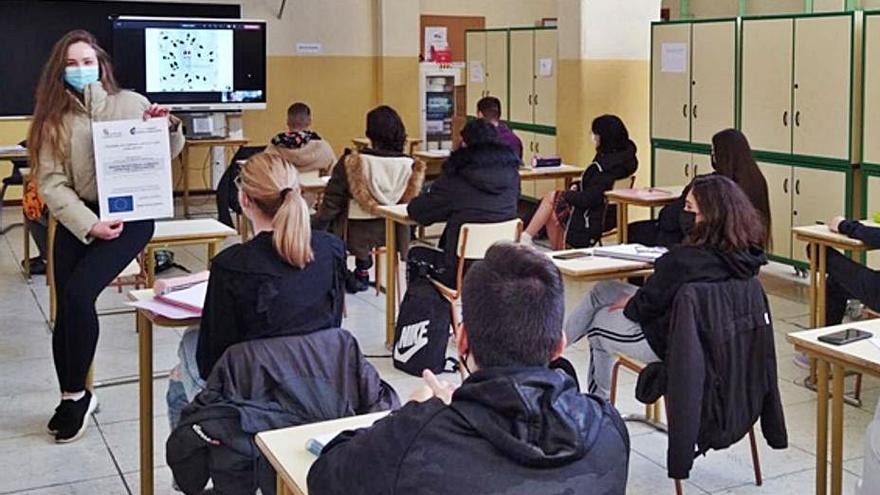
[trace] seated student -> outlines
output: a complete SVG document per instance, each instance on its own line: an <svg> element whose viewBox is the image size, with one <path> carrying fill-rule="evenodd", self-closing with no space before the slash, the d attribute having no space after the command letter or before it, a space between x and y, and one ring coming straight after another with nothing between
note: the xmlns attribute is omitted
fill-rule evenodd
<svg viewBox="0 0 880 495"><path fill-rule="evenodd" d="M835 250L828 248L827 254L826 325L832 325L840 324L846 312L848 299L857 299L870 309L880 312L880 273L854 261ZM880 228L866 226L855 220L847 220L843 217L836 217L829 221L828 225L831 230L861 241L871 248L880 247Z"/></svg>
<svg viewBox="0 0 880 495"><path fill-rule="evenodd" d="M346 287L351 293L367 290L369 283L369 270L372 266L371 250L385 245L385 220L376 215L374 210L376 206L409 203L421 190L425 175L425 164L404 154L406 132L403 122L395 110L387 106L380 106L367 113L366 134L371 143L371 147L360 151L347 150L334 168L313 222L316 228L325 230L329 227L335 233L346 240L346 247L355 258L356 271L347 277ZM399 252L405 256L408 247L409 233L408 226L398 225L397 238Z"/></svg>
<svg viewBox="0 0 880 495"><path fill-rule="evenodd" d="M571 314L565 326L568 341L572 343L585 336L589 338L591 355L589 391L603 397L609 397L611 374L615 353L621 353L645 363L661 360L666 354L665 343L674 299L681 285L698 282L718 282L756 277L767 259L762 248L766 234L759 215L746 196L734 182L719 174L696 177L686 199L684 212L686 240L656 261L654 273L641 288L618 282L600 282Z"/></svg>
<svg viewBox="0 0 880 495"><path fill-rule="evenodd" d="M344 294L342 276L345 266L344 246L338 238L323 232L311 232L308 209L301 195L297 170L277 155L262 153L251 157L244 166L238 182L240 189L239 197L244 213L254 226L255 236L248 242L227 248L213 259L200 329L185 332L179 351L181 363L172 373L167 397L172 428L176 425L181 410L204 386L204 381L225 350L236 343L262 338L304 334L340 326ZM169 282L156 286L161 291Z"/></svg>
<svg viewBox="0 0 880 495"><path fill-rule="evenodd" d="M526 246L501 243L490 248L484 260L475 264L465 277L463 291L463 322L455 338L463 369L471 373L457 390L427 371L423 374L428 386L417 392L410 402L370 428L342 433L327 445L308 473L308 490L313 495L449 493L487 494L494 493L535 495L565 493L624 494L626 486L629 455L628 433L617 411L602 399L578 393L576 384L564 371L548 369L548 363L561 355L566 343L562 328L564 301L562 277L550 258Z"/></svg>
<svg viewBox="0 0 880 495"><path fill-rule="evenodd" d="M289 107L287 113L287 132L280 133L273 137L270 145L266 147L266 152L278 154L297 168L298 172L303 173L316 171L322 174L329 171L336 161L336 157L330 145L311 129L311 110L305 103L297 102Z"/></svg>
<svg viewBox="0 0 880 495"><path fill-rule="evenodd" d="M715 134L712 139L711 161L714 172L732 180L741 188L757 211L766 228L768 243L771 230L771 218L767 183L760 169L754 159L746 136L736 129L726 129ZM629 242L652 246L671 247L680 244L685 236L679 221L689 187L687 186L678 201L661 209L657 219L630 223L628 236Z"/></svg>
<svg viewBox="0 0 880 495"><path fill-rule="evenodd" d="M513 151L517 158L521 161L523 156L523 146L519 137L508 127L501 121L502 112L500 99L492 96L487 96L479 100L477 104L477 118L485 120L497 128L499 140L504 143Z"/></svg>
<svg viewBox="0 0 880 495"><path fill-rule="evenodd" d="M587 247L597 243L606 227L604 218L605 192L611 189L616 181L630 176L636 172L638 165L636 145L631 141L624 123L615 115L603 115L592 121L592 139L597 151L592 163L586 168L579 184L573 185L570 191L550 191L544 197L523 235L524 242L529 242L545 228L553 250L563 249L567 243L575 247Z"/></svg>
<svg viewBox="0 0 880 495"><path fill-rule="evenodd" d="M424 226L439 222L447 222L439 243L441 251L426 247L415 247L410 250L409 260L428 264L431 275L450 287L455 285L457 258L456 254L461 226L466 223L490 223L508 221L517 217L517 206L520 194L519 161L507 146L499 141L495 126L482 119L478 119L468 123L461 132L464 146L452 153L449 159L444 163L441 177L434 182L427 191L411 201L408 207L408 214L415 221Z"/></svg>

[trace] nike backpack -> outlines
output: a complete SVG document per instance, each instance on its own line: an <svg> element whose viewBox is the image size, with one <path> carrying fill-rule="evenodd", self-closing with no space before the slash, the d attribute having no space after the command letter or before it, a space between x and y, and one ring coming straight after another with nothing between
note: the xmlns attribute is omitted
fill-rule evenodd
<svg viewBox="0 0 880 495"><path fill-rule="evenodd" d="M395 368L415 376L420 376L426 368L437 374L444 372L446 361L446 352L450 334L451 316L449 303L437 290L425 274L412 277L409 281L407 290L401 305L396 325L393 349L393 363Z"/></svg>

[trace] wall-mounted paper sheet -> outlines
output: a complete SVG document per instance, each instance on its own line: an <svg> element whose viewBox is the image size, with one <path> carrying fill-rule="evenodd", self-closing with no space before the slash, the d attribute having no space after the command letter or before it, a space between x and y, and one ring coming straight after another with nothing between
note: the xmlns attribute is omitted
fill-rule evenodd
<svg viewBox="0 0 880 495"><path fill-rule="evenodd" d="M468 72L469 82L478 83L483 83L485 79L485 76L483 64L481 61L473 61L468 64Z"/></svg>
<svg viewBox="0 0 880 495"><path fill-rule="evenodd" d="M551 77L553 74L553 58L540 58L539 61L539 76L544 77Z"/></svg>
<svg viewBox="0 0 880 495"><path fill-rule="evenodd" d="M661 72L666 73L683 73L687 71L688 45L685 43L663 43L661 47Z"/></svg>

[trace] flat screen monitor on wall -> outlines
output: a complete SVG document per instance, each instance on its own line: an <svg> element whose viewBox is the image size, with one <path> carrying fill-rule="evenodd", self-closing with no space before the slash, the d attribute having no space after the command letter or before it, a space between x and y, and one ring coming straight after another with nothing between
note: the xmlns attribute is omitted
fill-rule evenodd
<svg viewBox="0 0 880 495"><path fill-rule="evenodd" d="M120 17L113 20L113 56L116 66L116 74L122 86L139 92L154 102L167 105L179 111L264 109L266 104L266 25L265 21L233 19Z"/></svg>

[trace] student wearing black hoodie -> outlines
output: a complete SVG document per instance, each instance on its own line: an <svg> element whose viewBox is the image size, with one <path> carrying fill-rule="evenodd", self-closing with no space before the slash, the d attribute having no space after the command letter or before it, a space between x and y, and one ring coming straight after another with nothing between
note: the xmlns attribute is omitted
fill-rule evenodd
<svg viewBox="0 0 880 495"><path fill-rule="evenodd" d="M731 180L719 174L696 177L686 198L682 221L687 236L683 244L672 249L656 262L654 273L641 288L618 282L599 283L570 315L565 328L568 341L572 343L585 336L589 338L591 355L589 391L603 397L609 397L611 372L615 353L621 353L646 363L662 360L666 354L666 340L674 297L684 284L700 282L723 282L733 279L748 279L757 276L767 259L762 248L766 234L760 215L740 188Z"/></svg>
<svg viewBox="0 0 880 495"><path fill-rule="evenodd" d="M461 225L468 223L491 223L508 221L517 217L517 206L520 193L519 160L507 145L500 140L495 126L484 120L478 119L468 123L461 132L464 146L452 153L449 159L444 163L441 177L433 183L428 191L413 199L408 205L408 214L415 221L424 226L439 222L447 222L439 243L441 251L425 247L415 247L410 250L409 257L410 261L427 265L432 276L450 287L455 285L455 270L458 260L456 255Z"/></svg>
<svg viewBox="0 0 880 495"><path fill-rule="evenodd" d="M566 244L576 247L589 247L596 243L606 229L605 212L605 193L613 187L615 181L629 177L637 171L636 145L629 139L628 131L619 117L612 115L602 115L592 122L592 139L597 151L592 163L585 170L580 181L568 191L550 191L543 199L523 235L523 241L528 243L545 227L553 250L563 249Z"/></svg>
<svg viewBox="0 0 880 495"><path fill-rule="evenodd" d="M562 371L548 369L547 364L561 354L566 344L562 326L564 311L563 281L549 257L523 245L499 244L490 248L484 260L470 268L463 285L463 323L455 337L463 368L472 372L457 390L425 371L428 387L416 394L411 402L370 428L344 432L328 444L309 472L308 489L312 495L387 494L437 494L446 493L528 495L570 493L623 494L626 488L629 454L629 435L617 411L602 399L579 393L576 383Z"/></svg>

